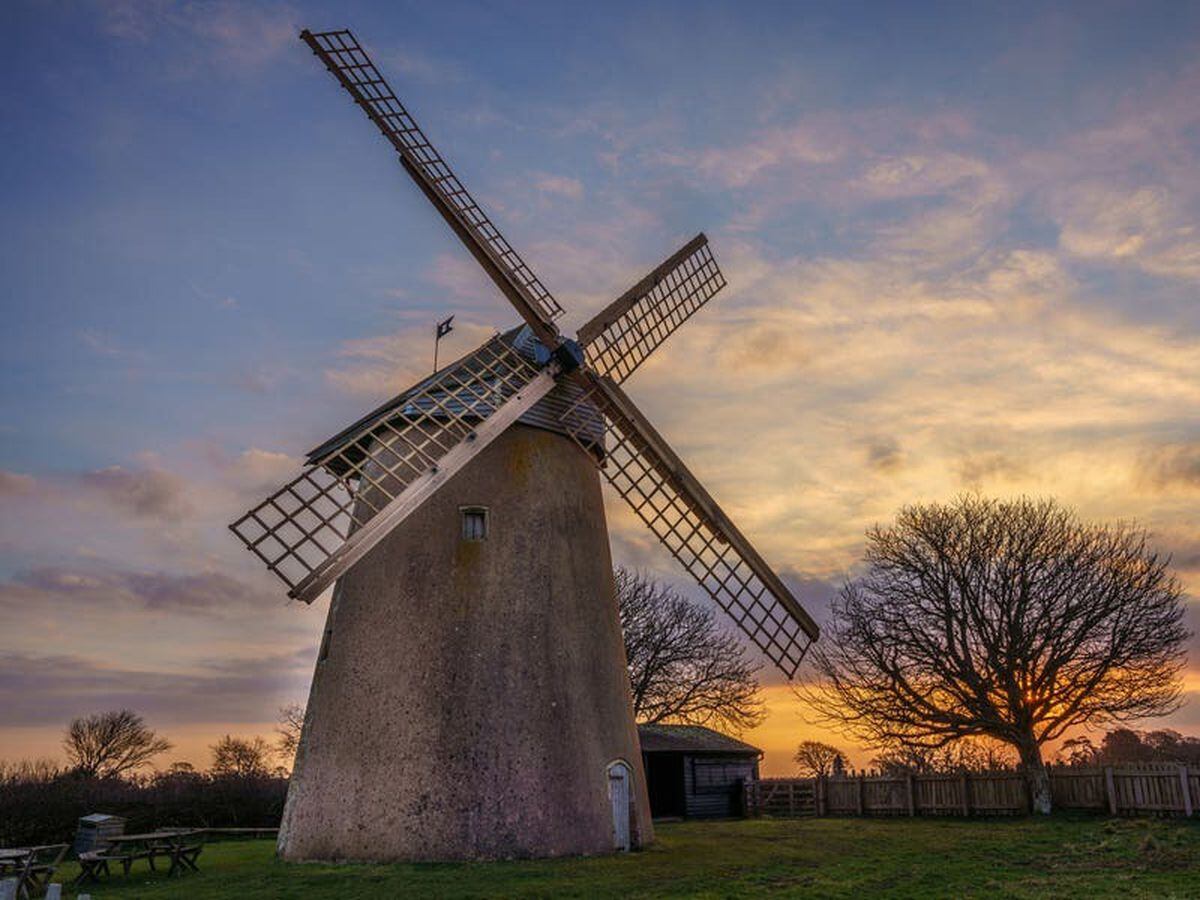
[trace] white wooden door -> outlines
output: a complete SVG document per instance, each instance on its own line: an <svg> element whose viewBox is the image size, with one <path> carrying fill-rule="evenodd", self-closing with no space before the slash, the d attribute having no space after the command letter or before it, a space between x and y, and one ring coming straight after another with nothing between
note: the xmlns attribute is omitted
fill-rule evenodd
<svg viewBox="0 0 1200 900"><path fill-rule="evenodd" d="M620 851L629 851L631 847L630 818L631 772L626 763L619 761L608 766L609 792L613 824L614 849Z"/></svg>

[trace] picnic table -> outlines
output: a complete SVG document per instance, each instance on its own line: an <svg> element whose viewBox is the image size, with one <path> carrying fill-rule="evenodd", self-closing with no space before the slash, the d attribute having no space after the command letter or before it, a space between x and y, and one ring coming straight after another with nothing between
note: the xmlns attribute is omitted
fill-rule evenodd
<svg viewBox="0 0 1200 900"><path fill-rule="evenodd" d="M0 849L0 881L16 881L16 897L22 900L44 892L67 851L68 844L57 844L18 848Z"/></svg>
<svg viewBox="0 0 1200 900"><path fill-rule="evenodd" d="M109 862L121 863L124 875L128 875L135 860L146 858L151 869L157 872L156 859L164 858L170 861L168 877L187 870L198 871L196 861L203 847L201 830L189 829L175 829L144 833L112 836L107 839L101 848L80 854L78 859L81 871L75 882L77 886L90 881L98 881L101 874L110 875Z"/></svg>
<svg viewBox="0 0 1200 900"><path fill-rule="evenodd" d="M15 876L18 869L23 868L24 864L30 853L30 848L0 848L0 879Z"/></svg>

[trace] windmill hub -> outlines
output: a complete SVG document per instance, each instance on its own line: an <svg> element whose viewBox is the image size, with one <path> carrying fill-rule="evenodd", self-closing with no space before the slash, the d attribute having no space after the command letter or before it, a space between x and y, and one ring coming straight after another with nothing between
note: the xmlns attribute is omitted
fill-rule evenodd
<svg viewBox="0 0 1200 900"><path fill-rule="evenodd" d="M585 362L584 350L577 341L565 338L554 351L554 359L558 361L564 373L570 373L580 368Z"/></svg>
<svg viewBox="0 0 1200 900"><path fill-rule="evenodd" d="M629 848L652 840L645 781L632 714L598 471L714 601L789 678L819 631L806 611L620 386L652 352L726 284L703 234L698 235L585 324L574 341L561 337L553 321L564 310L461 184L348 30L300 36L399 153L403 167L524 320L524 326L494 338L360 419L313 451L303 472L229 526L287 587L289 596L310 603L335 583L280 831L279 850L284 859L425 860L594 853Z"/></svg>

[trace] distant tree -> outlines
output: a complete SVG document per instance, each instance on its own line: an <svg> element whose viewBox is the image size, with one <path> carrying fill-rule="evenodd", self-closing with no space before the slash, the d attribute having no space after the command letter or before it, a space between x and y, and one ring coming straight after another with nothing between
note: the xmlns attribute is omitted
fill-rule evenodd
<svg viewBox="0 0 1200 900"><path fill-rule="evenodd" d="M924 744L901 742L888 747L871 760L871 767L887 774L941 772L987 771L1009 767L1013 762L1012 750L995 741L984 738L967 738L958 740L941 747L932 747Z"/></svg>
<svg viewBox="0 0 1200 900"><path fill-rule="evenodd" d="M1124 763L1153 762L1175 762L1193 765L1200 764L1200 738L1188 737L1170 729L1142 732L1127 728L1112 729L1104 735L1100 747L1095 750L1093 762L1106 765L1118 765Z"/></svg>
<svg viewBox="0 0 1200 900"><path fill-rule="evenodd" d="M226 735L210 748L213 754L213 762L209 772L216 777L267 777L273 773L268 763L272 748L260 736L249 739L236 738Z"/></svg>
<svg viewBox="0 0 1200 900"><path fill-rule="evenodd" d="M995 501L967 495L947 505L934 504L905 507L892 527L875 527L868 533L867 570L861 581L846 584L832 605L832 618L813 654L815 673L801 695L827 722L876 747L900 744L938 748L965 737L988 735L1015 748L1028 778L1036 811L1049 812L1051 799L1041 747L1075 728L1163 714L1178 707L1185 639L1181 587L1168 571L1168 560L1149 549L1146 532L1129 525L1100 526L1085 524L1050 500Z"/></svg>
<svg viewBox="0 0 1200 900"><path fill-rule="evenodd" d="M1185 736L1171 729L1150 731L1143 736L1143 742L1150 750L1156 760L1181 762L1195 765L1200 763L1200 738Z"/></svg>
<svg viewBox="0 0 1200 900"><path fill-rule="evenodd" d="M621 627L623 631L635 718L644 723L671 722L714 726L737 732L759 725L765 714L759 695L756 677L758 666L749 661L739 640L719 626L713 610L690 600L640 574L618 569L615 573Z"/></svg>
<svg viewBox="0 0 1200 900"><path fill-rule="evenodd" d="M1085 736L1080 736L1064 741L1058 752L1058 762L1061 764L1077 766L1087 766L1096 764L1100 757L1100 752L1091 739Z"/></svg>
<svg viewBox="0 0 1200 900"><path fill-rule="evenodd" d="M800 774L812 777L832 775L836 770L845 771L845 761L842 753L836 746L813 740L805 740L799 744L793 759L799 766Z"/></svg>
<svg viewBox="0 0 1200 900"><path fill-rule="evenodd" d="M920 745L897 745L882 751L871 759L870 767L888 776L901 774L930 772L934 770L934 750Z"/></svg>
<svg viewBox="0 0 1200 900"><path fill-rule="evenodd" d="M122 709L74 719L67 728L63 741L64 750L75 771L88 776L104 778L121 776L148 764L152 758L170 749L173 745L146 726L141 716L127 709Z"/></svg>
<svg viewBox="0 0 1200 900"><path fill-rule="evenodd" d="M1143 743L1142 736L1138 731L1127 728L1119 728L1108 731L1102 739L1099 755L1100 760L1106 764L1141 762L1149 760L1151 753L1149 748Z"/></svg>
<svg viewBox="0 0 1200 900"><path fill-rule="evenodd" d="M293 764L297 750L305 716L305 707L299 704L289 704L279 709L276 731L277 737L275 747L276 752L288 768Z"/></svg>

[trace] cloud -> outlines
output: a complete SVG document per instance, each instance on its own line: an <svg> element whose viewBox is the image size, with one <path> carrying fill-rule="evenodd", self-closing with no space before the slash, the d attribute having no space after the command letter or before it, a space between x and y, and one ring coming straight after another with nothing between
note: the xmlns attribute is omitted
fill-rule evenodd
<svg viewBox="0 0 1200 900"><path fill-rule="evenodd" d="M869 440L866 446L866 456L868 465L873 469L885 473L894 471L902 465L903 456L899 442L893 437L876 437Z"/></svg>
<svg viewBox="0 0 1200 900"><path fill-rule="evenodd" d="M1125 187L1108 183L1085 182L1060 190L1051 208L1060 227L1059 243L1065 251L1080 257L1120 265L1132 265L1152 274L1192 280L1200 279L1200 232L1193 213L1181 204L1176 193L1161 185Z"/></svg>
<svg viewBox="0 0 1200 900"><path fill-rule="evenodd" d="M1147 481L1160 489L1200 488L1200 441L1193 443L1171 445L1159 447L1144 453L1141 459L1142 473Z"/></svg>
<svg viewBox="0 0 1200 900"><path fill-rule="evenodd" d="M999 451L984 451L965 454L955 465L955 469L963 485L973 489L981 489L986 485L993 488L996 482L1016 480L1027 473L1026 465L1018 459Z"/></svg>
<svg viewBox="0 0 1200 900"><path fill-rule="evenodd" d="M254 447L243 451L225 466L225 473L238 491L250 491L271 490L300 467L301 461L287 454Z"/></svg>
<svg viewBox="0 0 1200 900"><path fill-rule="evenodd" d="M107 34L123 40L146 43L172 37L181 39L186 49L175 62L177 73L217 65L221 70L254 71L274 60L293 45L299 32L298 15L289 5L276 3L242 4L232 2L194 3L169 0L108 0L102 3L102 29Z"/></svg>
<svg viewBox="0 0 1200 900"><path fill-rule="evenodd" d="M340 391L366 398L382 398L405 390L432 372L434 337L430 326L419 328L408 328L386 334L343 342L337 354L350 362L324 370L326 379ZM468 320L456 318L453 331L441 341L439 352L439 366L444 365L482 345L495 333L493 329Z"/></svg>
<svg viewBox="0 0 1200 900"><path fill-rule="evenodd" d="M865 172L853 183L856 190L867 197L891 199L941 195L955 189L968 181L986 179L992 175L991 167L981 159L943 152L885 157L869 164Z"/></svg>
<svg viewBox="0 0 1200 900"><path fill-rule="evenodd" d="M94 567L53 566L33 569L0 584L0 606L14 613L31 602L42 608L103 610L114 615L139 612L206 613L237 610L245 611L277 605L277 598L265 595L258 589L222 573L177 574L162 572L142 572Z"/></svg>
<svg viewBox="0 0 1200 900"><path fill-rule="evenodd" d="M175 520L186 516L190 508L184 497L184 482L176 476L160 469L146 469L130 470L117 465L81 474L80 480L85 489L102 498L117 509L133 516L150 519Z"/></svg>
<svg viewBox="0 0 1200 900"><path fill-rule="evenodd" d="M367 46L367 51L371 54L386 76L393 72L407 80L417 80L431 84L443 84L463 81L467 76L467 71L458 63L440 58L436 58L410 48L398 49L384 49L376 54L374 47Z"/></svg>
<svg viewBox="0 0 1200 900"><path fill-rule="evenodd" d="M153 723L208 721L223 722L260 722L282 702L296 696L310 670L316 647L258 658L230 658L177 667L108 665L74 654L0 653L0 726L13 727L65 725L71 718L109 709L130 708L146 716Z"/></svg>
<svg viewBox="0 0 1200 900"><path fill-rule="evenodd" d="M542 173L536 173L533 177L533 186L535 190L543 194L564 197L571 200L581 200L584 193L584 184L577 179L565 176Z"/></svg>
<svg viewBox="0 0 1200 900"><path fill-rule="evenodd" d="M691 169L705 180L713 180L728 188L744 188L763 175L779 168L795 169L804 166L826 165L841 159L847 151L847 138L843 129L836 126L829 119L815 120L784 127L779 127L762 130L744 142L719 148L712 147L688 154L675 153L661 155L661 161Z"/></svg>
<svg viewBox="0 0 1200 900"><path fill-rule="evenodd" d="M85 329L79 333L79 338L83 345L97 355L115 358L125 356L125 352L119 345L112 336L94 329Z"/></svg>
<svg viewBox="0 0 1200 900"><path fill-rule="evenodd" d="M0 469L0 497L6 496L28 496L34 493L37 483L32 476Z"/></svg>

